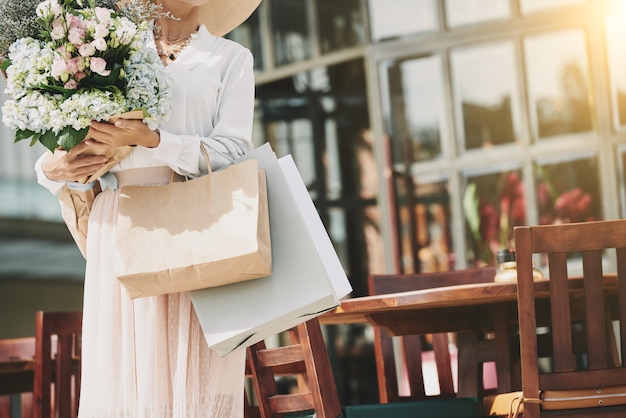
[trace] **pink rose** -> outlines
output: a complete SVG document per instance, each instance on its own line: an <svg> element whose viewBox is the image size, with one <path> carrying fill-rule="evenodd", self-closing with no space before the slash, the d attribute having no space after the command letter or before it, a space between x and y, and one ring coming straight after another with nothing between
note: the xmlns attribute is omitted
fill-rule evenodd
<svg viewBox="0 0 626 418"><path fill-rule="evenodd" d="M95 52L95 47L90 43L84 43L86 44L82 44L79 48L78 51L81 56L86 57L92 56Z"/></svg>
<svg viewBox="0 0 626 418"><path fill-rule="evenodd" d="M68 76L68 70L66 61L60 57L55 57L51 67L51 74L54 79L57 80L64 78Z"/></svg>
<svg viewBox="0 0 626 418"><path fill-rule="evenodd" d="M109 32L108 26L106 24L102 23L98 23L94 28L94 32L93 37L97 39L98 38L103 38L107 36L108 36Z"/></svg>
<svg viewBox="0 0 626 418"><path fill-rule="evenodd" d="M100 75L105 76L109 75L110 74L110 70L106 70L106 65L107 65L106 61L102 58L98 57L93 57L90 61L90 67L92 71Z"/></svg>
<svg viewBox="0 0 626 418"><path fill-rule="evenodd" d="M59 40L64 38L65 36L65 29L64 22L61 18L57 18L52 22L52 26L51 37L54 40Z"/></svg>
<svg viewBox="0 0 626 418"><path fill-rule="evenodd" d="M64 84L64 88L69 89L75 90L77 88L77 84L76 80L72 79L70 79Z"/></svg>
<svg viewBox="0 0 626 418"><path fill-rule="evenodd" d="M82 29L78 27L74 27L69 30L68 37L69 42L75 45L79 46L85 43L85 31Z"/></svg>
<svg viewBox="0 0 626 418"><path fill-rule="evenodd" d="M92 44L97 50L102 51L106 50L107 46L106 41L102 38L98 38L93 41Z"/></svg>

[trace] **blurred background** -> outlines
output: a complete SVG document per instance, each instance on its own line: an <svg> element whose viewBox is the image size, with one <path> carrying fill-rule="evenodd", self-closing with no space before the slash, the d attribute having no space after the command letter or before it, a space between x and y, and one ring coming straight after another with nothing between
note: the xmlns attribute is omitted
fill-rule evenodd
<svg viewBox="0 0 626 418"><path fill-rule="evenodd" d="M278 155L292 154L332 239L357 296L366 295L368 273L438 271L494 264L498 249L512 246L513 226L624 218L626 207L626 0L265 0L245 24L226 36L250 48L255 57L257 103L254 139L256 146L269 141ZM33 164L45 149L23 142L13 145L13 132L3 128L0 135L0 338L33 335L35 310L81 309L84 261L63 224L57 199L35 182ZM343 405L376 401L377 391L370 330L366 326L324 327Z"/></svg>

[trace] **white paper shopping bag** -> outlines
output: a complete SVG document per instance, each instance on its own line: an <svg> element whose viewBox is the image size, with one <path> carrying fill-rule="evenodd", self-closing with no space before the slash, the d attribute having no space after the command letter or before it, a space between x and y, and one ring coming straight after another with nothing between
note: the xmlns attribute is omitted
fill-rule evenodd
<svg viewBox="0 0 626 418"><path fill-rule="evenodd" d="M244 348L323 313L339 305L339 300L352 291L351 287L327 233L293 161L289 155L278 160L268 143L245 155L241 160L256 159L260 168L266 169L273 260L272 275L263 279L190 292L192 302L209 346L222 355Z"/></svg>

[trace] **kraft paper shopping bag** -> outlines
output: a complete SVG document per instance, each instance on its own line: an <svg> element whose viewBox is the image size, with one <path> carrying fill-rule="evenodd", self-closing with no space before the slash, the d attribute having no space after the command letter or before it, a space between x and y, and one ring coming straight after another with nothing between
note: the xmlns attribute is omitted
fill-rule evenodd
<svg viewBox="0 0 626 418"><path fill-rule="evenodd" d="M261 280L239 283L222 287L189 292L208 345L222 355L244 348L323 313L339 305L339 300L352 291L351 287L328 235L293 161L290 156L278 159L268 143L245 155L243 159L256 159L267 175L269 212L272 241L272 275Z"/></svg>
<svg viewBox="0 0 626 418"><path fill-rule="evenodd" d="M160 185L137 185L121 186L117 233L115 274L131 298L150 296L187 291L263 278L271 274L271 249L265 171L259 169L256 160L248 160L191 180Z"/></svg>

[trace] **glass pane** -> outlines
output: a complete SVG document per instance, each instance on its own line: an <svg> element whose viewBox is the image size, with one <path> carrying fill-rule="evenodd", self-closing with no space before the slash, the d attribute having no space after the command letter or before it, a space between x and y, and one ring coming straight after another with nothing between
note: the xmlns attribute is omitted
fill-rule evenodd
<svg viewBox="0 0 626 418"><path fill-rule="evenodd" d="M364 17L362 13L361 4L361 0L319 0L319 24L321 40L321 48L323 53L331 52L339 49L353 47L364 43L365 39Z"/></svg>
<svg viewBox="0 0 626 418"><path fill-rule="evenodd" d="M325 134L326 142L325 149L326 151L324 161L326 172L326 187L328 199L339 199L342 194L341 169L341 165L339 149L339 139L337 133L337 122L333 119L327 119L325 125ZM330 98L327 98L327 102L334 101Z"/></svg>
<svg viewBox="0 0 626 418"><path fill-rule="evenodd" d="M264 68L262 46L260 32L259 16L258 11L255 11L244 23L226 35L226 37L233 40L250 49L254 57L254 68L259 70Z"/></svg>
<svg viewBox="0 0 626 418"><path fill-rule="evenodd" d="M571 161L539 165L535 165L536 194L540 224L548 224L582 222L602 219L601 201L597 162L596 158L590 158Z"/></svg>
<svg viewBox="0 0 626 418"><path fill-rule="evenodd" d="M543 10L552 9L564 6L575 4L579 4L586 3L588 0L520 0L520 7L523 14L526 14Z"/></svg>
<svg viewBox="0 0 626 418"><path fill-rule="evenodd" d="M462 49L454 50L451 57L452 62L454 97L459 129L464 143L460 149L473 149L514 142L517 136L519 112L519 94L517 90L515 64L512 42L503 42Z"/></svg>
<svg viewBox="0 0 626 418"><path fill-rule="evenodd" d="M433 0L369 0L369 10L371 37L373 41L378 41L410 34L422 32L432 31L437 29L437 22L435 5Z"/></svg>
<svg viewBox="0 0 626 418"><path fill-rule="evenodd" d="M275 55L275 64L278 66L311 58L311 45L309 37L308 16L306 2L301 0L272 0L271 4L271 19L273 32Z"/></svg>
<svg viewBox="0 0 626 418"><path fill-rule="evenodd" d="M608 57L610 72L611 88L611 95L613 104L614 122L618 127L626 124L626 53L626 27L623 23L626 16L626 7L623 12L615 15L608 16L606 21L607 43Z"/></svg>
<svg viewBox="0 0 626 418"><path fill-rule="evenodd" d="M452 238L450 232L450 212L448 183L446 179L419 179L411 180L402 176L395 176L397 229L400 263L403 273L446 271L454 268L455 257L452 252Z"/></svg>
<svg viewBox="0 0 626 418"><path fill-rule="evenodd" d="M386 271L385 260L385 241L381 233L382 228L381 225L381 212L379 206L372 205L364 208L364 218L362 227L367 251L368 269L369 273L382 273Z"/></svg>
<svg viewBox="0 0 626 418"><path fill-rule="evenodd" d="M350 265L349 260L349 252L347 236L346 214L344 210L340 208L330 208L328 212L329 220L329 225L327 225L327 229L335 250L341 262L342 266L349 268ZM346 271L346 275L350 276L350 271Z"/></svg>
<svg viewBox="0 0 626 418"><path fill-rule="evenodd" d="M524 40L529 100L531 108L530 114L534 137L542 138L557 135L587 131L592 129L591 109L589 93L587 57L584 32L580 30L568 30L529 37Z"/></svg>
<svg viewBox="0 0 626 418"><path fill-rule="evenodd" d="M511 11L510 0L446 0L445 2L447 23L449 27L477 23L491 20L502 19L511 17Z"/></svg>
<svg viewBox="0 0 626 418"><path fill-rule="evenodd" d="M416 206L416 211L419 251L419 256L421 272L431 272L446 271L454 269L455 259L452 249L452 236L450 232L451 223L448 184L446 180L436 183L424 183L418 180L416 191L419 202Z"/></svg>
<svg viewBox="0 0 626 418"><path fill-rule="evenodd" d="M526 217L525 200L520 170L516 169L497 173L469 175L465 178L467 183L463 198L463 206L468 236L468 260L473 266L495 265L497 252L503 248L514 248L514 240L513 227L526 224Z"/></svg>
<svg viewBox="0 0 626 418"><path fill-rule="evenodd" d="M393 159L395 163L420 161L435 158L441 155L441 131L445 112L444 105L441 60L439 56L429 57L396 62L388 68L389 96L390 120L386 121L386 125L390 127L393 150Z"/></svg>
<svg viewBox="0 0 626 418"><path fill-rule="evenodd" d="M266 123L266 135L267 141L271 144L273 149L279 157L284 155L291 154L306 185L313 197L316 197L316 189L315 185L316 177L314 161L313 142L312 130L310 121L306 119L296 119L288 121L282 120Z"/></svg>
<svg viewBox="0 0 626 418"><path fill-rule="evenodd" d="M358 196L364 199L376 199L378 195L378 171L376 159L374 152L374 133L370 130L365 128L358 137L355 149L356 162L358 169L358 175L350 176L359 178L357 190Z"/></svg>

